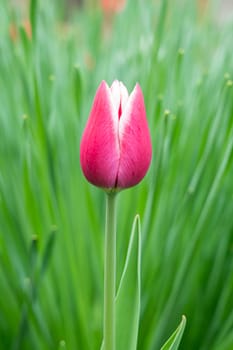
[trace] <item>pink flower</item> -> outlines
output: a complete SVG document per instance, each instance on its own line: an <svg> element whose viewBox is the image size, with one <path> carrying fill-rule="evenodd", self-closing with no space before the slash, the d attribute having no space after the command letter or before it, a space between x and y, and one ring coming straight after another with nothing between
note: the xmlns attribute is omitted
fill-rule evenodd
<svg viewBox="0 0 233 350"><path fill-rule="evenodd" d="M115 13L119 12L123 10L126 4L126 0L101 0L100 2L103 12L107 14L108 13Z"/></svg>
<svg viewBox="0 0 233 350"><path fill-rule="evenodd" d="M110 88L105 81L102 81L97 91L87 124L82 137L80 151L80 159L83 172L88 181L95 185L109 190L126 188L131 187L140 182L145 175L151 162L152 150L151 140L147 122L143 94L138 83L130 95L123 83L115 80Z"/></svg>

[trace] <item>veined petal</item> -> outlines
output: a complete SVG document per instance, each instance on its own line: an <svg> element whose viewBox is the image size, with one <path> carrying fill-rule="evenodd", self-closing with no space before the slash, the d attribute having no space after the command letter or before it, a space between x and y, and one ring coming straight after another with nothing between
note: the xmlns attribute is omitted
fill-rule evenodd
<svg viewBox="0 0 233 350"><path fill-rule="evenodd" d="M80 149L80 159L83 172L87 179L93 184L100 187L111 188L115 186L119 164L120 154L118 132L118 116L114 107L111 94L111 90L105 81L103 81L98 88L87 124L83 134Z"/></svg>
<svg viewBox="0 0 233 350"><path fill-rule="evenodd" d="M119 126L120 158L119 167L117 177L117 182L116 186L120 188L125 188L133 186L140 182L145 175L150 165L152 154L152 148L149 130L146 118L146 114L143 95L140 87L137 83L127 102L123 111L123 113L119 121Z"/></svg>

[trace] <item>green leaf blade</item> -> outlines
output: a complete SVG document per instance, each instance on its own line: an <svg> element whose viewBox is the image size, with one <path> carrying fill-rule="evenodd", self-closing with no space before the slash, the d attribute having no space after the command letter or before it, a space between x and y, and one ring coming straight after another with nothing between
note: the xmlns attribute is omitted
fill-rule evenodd
<svg viewBox="0 0 233 350"><path fill-rule="evenodd" d="M182 319L182 321L181 322L177 328L171 336L166 342L161 349L162 350L177 350L180 344L183 334L186 324L186 318L183 314Z"/></svg>
<svg viewBox="0 0 233 350"><path fill-rule="evenodd" d="M128 249L126 260L119 287L116 298L116 349L121 349L136 350L137 346L138 331L140 311L141 280L141 234L140 219L138 215L134 218Z"/></svg>

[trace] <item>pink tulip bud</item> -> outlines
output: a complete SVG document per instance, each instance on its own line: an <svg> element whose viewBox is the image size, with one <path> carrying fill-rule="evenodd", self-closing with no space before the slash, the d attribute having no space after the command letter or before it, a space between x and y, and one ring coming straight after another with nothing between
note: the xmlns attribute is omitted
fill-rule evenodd
<svg viewBox="0 0 233 350"><path fill-rule="evenodd" d="M151 161L152 151L151 139L147 122L143 94L138 83L130 95L123 83L115 80L110 88L104 80L100 85L97 91L88 121L81 140L80 155L81 166L84 174L88 181L97 186L108 190L121 189L131 187L139 183L145 175L149 167Z"/></svg>

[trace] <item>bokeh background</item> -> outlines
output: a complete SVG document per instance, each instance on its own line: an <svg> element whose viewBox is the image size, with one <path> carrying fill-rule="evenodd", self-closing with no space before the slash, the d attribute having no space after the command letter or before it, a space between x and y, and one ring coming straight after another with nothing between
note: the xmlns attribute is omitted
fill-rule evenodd
<svg viewBox="0 0 233 350"><path fill-rule="evenodd" d="M110 84L115 79L122 80L130 91L138 81L143 89L153 144L153 160L149 173L140 185L123 192L119 197L117 248L117 284L122 272L132 223L136 213L140 213L142 224L142 297L138 350L158 350L179 323L183 313L187 318L187 324L180 349L186 350L233 350L233 102L233 65L232 50L233 38L232 1L132 0L114 2L111 9L103 2L92 1L32 0L28 2L0 0L0 350L100 349L102 339L103 273L103 255L105 203L102 191L88 184L82 175L79 163L79 143L97 86L103 78Z"/></svg>

